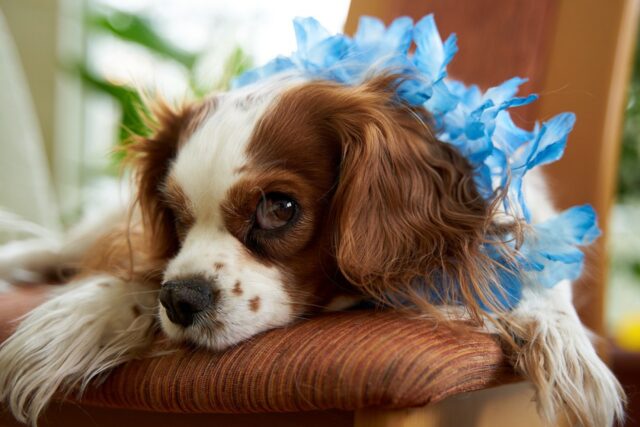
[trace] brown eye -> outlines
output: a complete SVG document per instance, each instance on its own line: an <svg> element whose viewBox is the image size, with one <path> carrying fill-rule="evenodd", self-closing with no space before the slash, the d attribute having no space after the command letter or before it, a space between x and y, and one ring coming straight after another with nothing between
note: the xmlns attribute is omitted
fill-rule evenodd
<svg viewBox="0 0 640 427"><path fill-rule="evenodd" d="M285 195L275 193L271 193L264 196L256 208L256 223L259 228L266 230L272 230L280 228L288 224L295 216L297 209L297 205L294 200Z"/></svg>

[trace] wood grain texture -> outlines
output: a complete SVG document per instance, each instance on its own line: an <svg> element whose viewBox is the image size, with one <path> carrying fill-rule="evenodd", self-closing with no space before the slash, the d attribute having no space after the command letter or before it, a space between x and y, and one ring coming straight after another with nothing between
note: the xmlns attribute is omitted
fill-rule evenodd
<svg viewBox="0 0 640 427"><path fill-rule="evenodd" d="M545 425L536 412L536 406L533 400L533 389L530 383L521 382L519 383L457 395L435 404L419 408L388 410L376 408L356 411L355 416L355 427L510 427L541 427ZM556 427L568 426L560 419Z"/></svg>

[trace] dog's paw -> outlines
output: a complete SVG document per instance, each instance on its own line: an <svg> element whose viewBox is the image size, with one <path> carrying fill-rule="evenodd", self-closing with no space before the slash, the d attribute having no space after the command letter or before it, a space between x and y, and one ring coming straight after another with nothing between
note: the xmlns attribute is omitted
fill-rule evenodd
<svg viewBox="0 0 640 427"><path fill-rule="evenodd" d="M515 365L536 386L536 396L539 412L550 425L554 424L557 413L564 413L571 425L590 427L607 427L624 418L624 410L625 394L617 379L599 357L588 337L587 332L573 313L565 313L551 318L533 320L527 324L523 338L524 345L518 353Z"/></svg>
<svg viewBox="0 0 640 427"><path fill-rule="evenodd" d="M50 239L44 239L38 238L34 239L14 241L0 246L0 279L9 282L39 282L45 280L57 272L60 267L60 259L59 255L61 247L60 242Z"/></svg>
<svg viewBox="0 0 640 427"><path fill-rule="evenodd" d="M28 314L11 337L0 346L0 401L4 401L17 419L23 422L34 422L57 390L67 392L76 391L81 392L93 378L128 359L147 346L153 335L157 296L153 289L143 288L139 285L123 282L108 275L90 278L66 286L67 290L51 299Z"/></svg>

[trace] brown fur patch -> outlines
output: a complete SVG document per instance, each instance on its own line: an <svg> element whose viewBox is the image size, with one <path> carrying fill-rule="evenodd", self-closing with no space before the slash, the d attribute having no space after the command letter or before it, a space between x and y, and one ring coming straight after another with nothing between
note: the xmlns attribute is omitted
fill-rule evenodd
<svg viewBox="0 0 640 427"><path fill-rule="evenodd" d="M154 252L150 250L150 245L143 232L141 224L136 222L128 223L123 221L117 224L110 230L105 230L105 234L97 240L93 246L86 253L82 261L82 268L78 276L84 277L97 273L107 273L125 281L134 281L140 283L151 283L159 286L167 259L156 258Z"/></svg>
<svg viewBox="0 0 640 427"><path fill-rule="evenodd" d="M232 293L237 296L241 296L243 294L243 290L240 281L236 281L232 290Z"/></svg>
<svg viewBox="0 0 640 427"><path fill-rule="evenodd" d="M224 264L220 262L216 262L215 264L214 262L214 270L216 271L220 271L225 266Z"/></svg>
<svg viewBox="0 0 640 427"><path fill-rule="evenodd" d="M185 118L186 122L183 127L179 141L179 145L182 146L188 139L197 130L216 108L218 104L218 99L214 96L210 96L198 104L193 105L190 109L187 117Z"/></svg>
<svg viewBox="0 0 640 427"><path fill-rule="evenodd" d="M193 226L195 219L191 206L191 202L187 197L183 190L171 174L169 175L165 181L161 190L166 204L171 210L175 218L175 226L177 234L180 240L183 240L188 230Z"/></svg>
<svg viewBox="0 0 640 427"><path fill-rule="evenodd" d="M249 300L249 307L252 312L257 312L260 308L261 302L261 298L258 296L255 297Z"/></svg>
<svg viewBox="0 0 640 427"><path fill-rule="evenodd" d="M249 169L247 165L243 165L243 166L238 167L233 170L234 174L240 174L245 172Z"/></svg>
<svg viewBox="0 0 640 427"><path fill-rule="evenodd" d="M138 305L134 305L133 307L132 305L132 311L135 317L139 317L142 313L142 312L139 306Z"/></svg>

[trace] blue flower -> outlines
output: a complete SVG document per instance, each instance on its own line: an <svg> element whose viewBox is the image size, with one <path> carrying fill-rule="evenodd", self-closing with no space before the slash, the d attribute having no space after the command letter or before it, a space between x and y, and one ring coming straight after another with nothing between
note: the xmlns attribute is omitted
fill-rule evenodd
<svg viewBox="0 0 640 427"><path fill-rule="evenodd" d="M595 211L588 205L573 207L546 221L534 226L534 235L526 239L521 251L526 260L537 267L530 277L534 282L548 288L555 286L561 280L568 279L573 280L577 279L582 269L585 255L577 247L590 244L600 235Z"/></svg>
<svg viewBox="0 0 640 427"><path fill-rule="evenodd" d="M535 101L537 96L516 97L519 88L526 80L516 76L484 92L474 85L467 86L460 82L447 78L447 66L457 52L456 36L452 34L443 43L432 15L427 15L415 24L409 17L398 18L387 27L377 18L362 17L354 38L340 34L332 35L313 18L295 19L294 26L298 48L290 57L278 57L262 67L249 71L235 80L234 87L243 86L286 71L293 71L306 76L331 80L347 85L357 85L376 72L398 72L406 76L397 88L397 96L408 104L426 108L433 115L438 139L456 147L474 168L476 185L480 194L488 200L499 190L508 187L504 205L505 210L530 222L531 216L522 191L523 178L530 169L558 160L563 155L568 136L575 122L575 116L570 113L559 114L529 131L518 127L511 118L509 110ZM515 307L522 294L522 287L533 283L550 288L562 280L577 278L582 270L584 256L579 247L591 243L599 234L593 209L587 205L570 209L543 223L534 225L519 252L519 269L529 273L524 284L519 276L507 269L499 272L500 278L494 289L495 298L506 308ZM487 252L503 263L498 252L486 247ZM411 45L415 43L415 53L410 52Z"/></svg>
<svg viewBox="0 0 640 427"><path fill-rule="evenodd" d="M571 113L563 113L554 117L540 126L536 125L532 138L529 142L523 145L511 155L511 183L509 187L509 197L505 201L511 204L516 212L530 222L531 217L522 190L522 184L525 174L535 167L556 161L562 157L566 144L568 136L572 129L575 122L575 115Z"/></svg>

